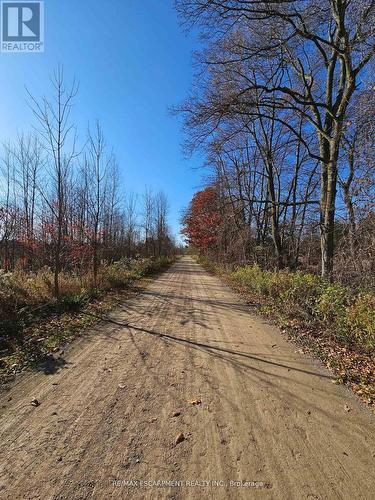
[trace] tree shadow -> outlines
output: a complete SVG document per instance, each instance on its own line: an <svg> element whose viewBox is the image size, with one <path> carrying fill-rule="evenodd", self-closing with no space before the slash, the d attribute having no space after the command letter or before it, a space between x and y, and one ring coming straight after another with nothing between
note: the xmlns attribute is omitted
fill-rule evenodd
<svg viewBox="0 0 375 500"><path fill-rule="evenodd" d="M52 375L58 372L62 368L68 364L65 359L61 355L56 357L48 353L45 357L40 360L34 365L34 369L42 372L46 375Z"/></svg>
<svg viewBox="0 0 375 500"><path fill-rule="evenodd" d="M330 379L334 378L332 375L306 370L266 359L263 357L256 356L245 352L212 345L186 338L159 332L141 327L135 326L129 323L123 323L107 317L103 317L90 313L85 313L98 319L121 327L137 331L183 344L206 351L210 354L215 354L224 359L233 363L241 364L238 360L234 361L233 357L245 358L253 361L260 362L265 364L283 368L318 377ZM243 367L264 373L264 371L252 366L242 363Z"/></svg>

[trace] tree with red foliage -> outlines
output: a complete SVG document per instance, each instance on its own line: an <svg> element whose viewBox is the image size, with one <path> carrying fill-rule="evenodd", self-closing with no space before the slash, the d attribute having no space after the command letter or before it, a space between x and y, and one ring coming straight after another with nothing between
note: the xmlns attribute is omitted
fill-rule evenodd
<svg viewBox="0 0 375 500"><path fill-rule="evenodd" d="M213 187L209 187L195 194L185 215L182 222L184 227L182 233L186 238L189 244L204 252L216 246L218 240L221 218L219 209L218 196L216 189Z"/></svg>

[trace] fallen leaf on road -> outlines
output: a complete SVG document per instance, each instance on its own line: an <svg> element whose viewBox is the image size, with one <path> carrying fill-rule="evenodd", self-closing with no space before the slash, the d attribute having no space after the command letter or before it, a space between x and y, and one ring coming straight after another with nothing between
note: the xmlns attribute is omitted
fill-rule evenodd
<svg viewBox="0 0 375 500"><path fill-rule="evenodd" d="M185 437L183 433L179 433L176 437L175 439L175 443L176 445L184 441L185 439Z"/></svg>
<svg viewBox="0 0 375 500"><path fill-rule="evenodd" d="M196 399L188 401L188 403L194 405L198 405L202 404L202 401L199 399Z"/></svg>

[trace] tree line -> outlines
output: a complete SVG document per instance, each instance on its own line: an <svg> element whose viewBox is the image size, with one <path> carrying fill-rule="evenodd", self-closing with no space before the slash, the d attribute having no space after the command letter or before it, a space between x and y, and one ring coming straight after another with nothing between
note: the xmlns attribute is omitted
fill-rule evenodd
<svg viewBox="0 0 375 500"><path fill-rule="evenodd" d="M62 67L57 67L51 79L53 94L51 98L36 99L29 91L29 102L36 120L35 132L26 133L3 145L0 175L0 268L6 270L22 269L35 271L44 266L50 267L54 274L54 295L59 297L59 275L62 270L92 273L94 286L102 263L110 263L125 257L169 255L174 252L175 245L168 226L168 199L163 192L154 193L149 187L140 198L132 193L125 195L121 186L118 163L106 140L102 127L98 121L88 129L84 145L79 147L76 128L72 120L71 111L78 92L78 83L66 84Z"/></svg>
<svg viewBox="0 0 375 500"><path fill-rule="evenodd" d="M176 0L176 7L186 27L199 27L203 36L203 48L196 56L197 78L191 95L175 110L185 116L186 150L190 153L200 148L206 154L206 189L196 194L183 220L185 234L191 243L220 260L232 262L259 262L263 267L320 269L323 278L344 277L348 281L375 274L374 231L374 140L375 117L373 73L375 2L371 0L240 0Z"/></svg>

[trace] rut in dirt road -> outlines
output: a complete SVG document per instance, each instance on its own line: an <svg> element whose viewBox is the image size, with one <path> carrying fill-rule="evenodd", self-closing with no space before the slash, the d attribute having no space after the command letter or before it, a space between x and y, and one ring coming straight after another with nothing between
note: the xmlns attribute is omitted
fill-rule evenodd
<svg viewBox="0 0 375 500"><path fill-rule="evenodd" d="M277 329L254 316L232 291L186 256L179 261L138 296L126 301L111 317L65 351L54 374L38 372L23 375L8 393L2 395L0 450L0 498L18 499L196 498L370 499L375 491L374 466L375 446L373 417L346 388L332 384L330 374L281 336ZM174 484L155 485L152 481L174 481ZM35 408L29 403L34 397L41 403ZM181 442L175 444L176 437L181 433Z"/></svg>

